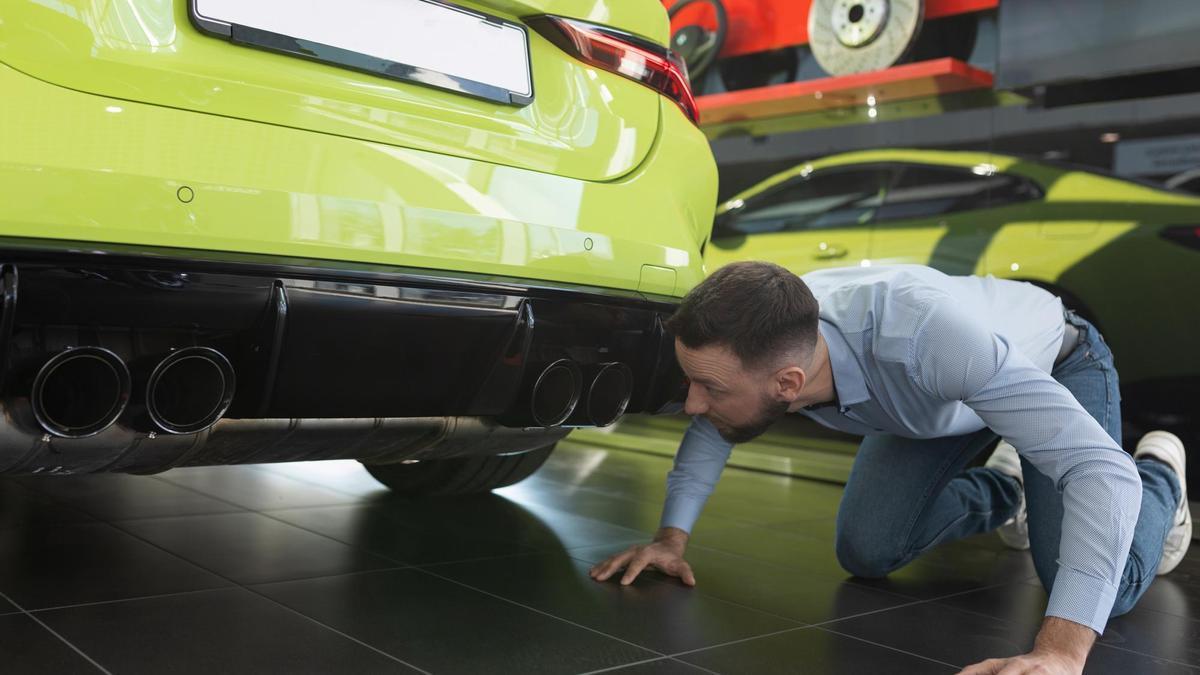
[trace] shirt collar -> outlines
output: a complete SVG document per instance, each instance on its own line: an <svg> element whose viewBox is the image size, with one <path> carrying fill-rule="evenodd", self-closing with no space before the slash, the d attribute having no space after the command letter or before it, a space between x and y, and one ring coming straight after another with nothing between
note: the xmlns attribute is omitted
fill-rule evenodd
<svg viewBox="0 0 1200 675"><path fill-rule="evenodd" d="M865 375L858 358L848 341L837 327L821 318L818 329L828 345L830 365L840 406L844 407L870 400L870 395L866 382Z"/></svg>

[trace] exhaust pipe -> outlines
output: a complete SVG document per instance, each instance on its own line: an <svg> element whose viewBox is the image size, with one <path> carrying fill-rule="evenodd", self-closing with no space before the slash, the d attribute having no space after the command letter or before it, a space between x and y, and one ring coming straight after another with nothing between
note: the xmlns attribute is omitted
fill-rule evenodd
<svg viewBox="0 0 1200 675"><path fill-rule="evenodd" d="M31 394L31 405L35 418L41 427L51 434L65 438L82 438L95 435L111 426L121 415L128 404L131 387L131 376L125 364L115 353L101 347L76 347L67 349L48 360L36 374Z"/></svg>
<svg viewBox="0 0 1200 675"><path fill-rule="evenodd" d="M175 351L160 361L151 373L146 384L146 412L155 425L167 433L186 434L202 431L216 424L230 407L235 391L235 372L229 360L217 350L206 347L189 347Z"/></svg>
<svg viewBox="0 0 1200 675"><path fill-rule="evenodd" d="M562 424L574 411L581 395L582 383L582 375L578 365L567 359L561 359L552 363L541 372L533 385L531 400L531 415L537 425L543 427L553 427Z"/></svg>
<svg viewBox="0 0 1200 675"><path fill-rule="evenodd" d="M585 408L588 422L598 427L606 427L616 422L624 413L632 396L633 378L631 369L625 364L618 362L599 364L599 369L587 391Z"/></svg>

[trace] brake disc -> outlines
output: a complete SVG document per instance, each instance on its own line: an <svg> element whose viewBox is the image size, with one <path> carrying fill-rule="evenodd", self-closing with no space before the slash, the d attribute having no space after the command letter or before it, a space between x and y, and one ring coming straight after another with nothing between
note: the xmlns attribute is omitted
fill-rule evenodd
<svg viewBox="0 0 1200 675"><path fill-rule="evenodd" d="M810 46L819 65L831 75L847 75L885 69L897 63L915 43L923 20L923 0L814 0L810 10L808 28Z"/></svg>

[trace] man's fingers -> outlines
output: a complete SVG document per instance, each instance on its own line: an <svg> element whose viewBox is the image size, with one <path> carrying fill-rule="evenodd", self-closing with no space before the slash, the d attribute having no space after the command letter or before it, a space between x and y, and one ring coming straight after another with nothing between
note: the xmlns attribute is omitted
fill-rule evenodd
<svg viewBox="0 0 1200 675"><path fill-rule="evenodd" d="M694 574L689 564L684 559L678 559L672 563L666 571L670 574L679 578L688 586L696 586Z"/></svg>
<svg viewBox="0 0 1200 675"><path fill-rule="evenodd" d="M624 567L631 558L636 554L636 550L632 548L613 556L593 567L591 571L592 578L598 581L605 581L611 577L614 573Z"/></svg>
<svg viewBox="0 0 1200 675"><path fill-rule="evenodd" d="M624 575L621 580L621 585L628 585L634 581L641 572L650 562L649 556L639 555L634 557L627 567Z"/></svg>
<svg viewBox="0 0 1200 675"><path fill-rule="evenodd" d="M958 675L998 675L1004 667L1008 663L1008 659L990 659L968 667L962 670Z"/></svg>

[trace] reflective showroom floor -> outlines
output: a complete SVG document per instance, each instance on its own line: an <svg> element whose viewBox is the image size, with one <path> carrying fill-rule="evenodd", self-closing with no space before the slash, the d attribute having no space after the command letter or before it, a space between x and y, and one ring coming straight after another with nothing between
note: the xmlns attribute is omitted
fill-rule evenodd
<svg viewBox="0 0 1200 675"><path fill-rule="evenodd" d="M1027 554L1006 550L993 535L957 543L881 582L850 581L835 563L831 541L839 486L729 469L699 526L689 556L699 580L695 590L653 573L627 588L588 579L589 563L648 536L656 526L668 458L565 444L533 479L492 496L464 501L407 502L392 497L353 462L181 469L153 477L110 475L0 481L0 667L3 673L359 673L392 672L469 673L940 673L987 657L1016 654L1030 643L1046 601ZM1135 612L1113 622L1090 660L1087 673L1184 673L1200 665L1200 554L1195 554L1172 575L1158 580Z"/></svg>

